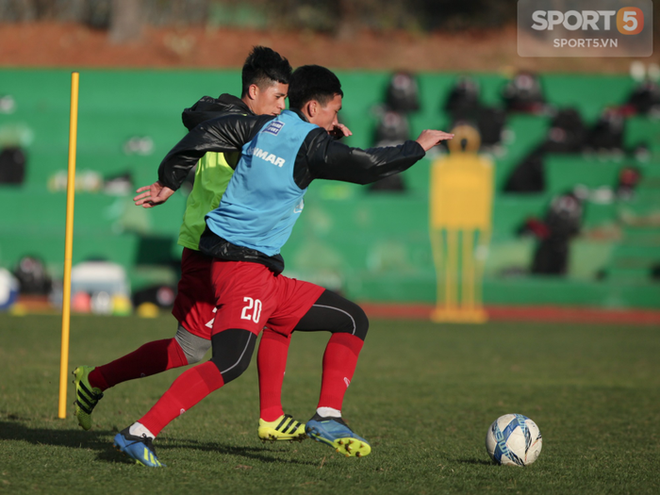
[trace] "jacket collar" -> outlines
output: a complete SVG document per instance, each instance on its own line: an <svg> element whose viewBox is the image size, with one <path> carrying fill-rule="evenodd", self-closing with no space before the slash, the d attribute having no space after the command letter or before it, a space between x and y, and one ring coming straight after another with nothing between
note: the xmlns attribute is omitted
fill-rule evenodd
<svg viewBox="0 0 660 495"><path fill-rule="evenodd" d="M233 95L226 93L219 95L216 101L221 105L228 107L228 109L235 111L242 112L248 115L253 115L253 113L247 105L243 100Z"/></svg>
<svg viewBox="0 0 660 495"><path fill-rule="evenodd" d="M309 124L309 120L307 118L300 110L296 109L289 109L290 111L294 113L305 122L308 122Z"/></svg>

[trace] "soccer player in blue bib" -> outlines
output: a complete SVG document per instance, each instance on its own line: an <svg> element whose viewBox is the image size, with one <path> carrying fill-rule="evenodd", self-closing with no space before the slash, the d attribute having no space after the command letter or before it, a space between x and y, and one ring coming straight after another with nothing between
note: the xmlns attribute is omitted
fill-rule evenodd
<svg viewBox="0 0 660 495"><path fill-rule="evenodd" d="M233 173L233 169L228 163L233 157L224 153L208 152L197 163L193 188L188 197L178 242L183 248L180 278L172 312L178 323L175 337L148 342L132 352L101 366L77 366L74 371L74 383L76 391L75 414L80 426L87 431L92 427L92 412L107 389L124 382L199 362L211 347L211 331L216 309L216 300L210 278L199 275L210 271L212 259L199 251L199 240L205 228L205 214L217 207ZM189 130L206 120L227 114L250 115L278 115L284 108L292 69L287 59L268 47L255 46L246 59L242 71L241 99L229 94L222 94L219 98L203 97L190 108L185 109L182 116L183 123ZM290 339L265 328L261 339L257 356L259 372L260 414L258 436L263 440L282 441L307 439L303 423L284 413L281 402L281 391ZM160 182L138 189L138 193L162 187ZM145 202L142 206L146 208L154 206Z"/></svg>
<svg viewBox="0 0 660 495"><path fill-rule="evenodd" d="M204 122L188 133L165 157L159 169L160 190L147 191L136 200L157 204L180 186L189 171L206 152L241 151L232 177L218 207L206 216L206 228L199 241L200 251L213 258L209 274L218 306L212 326L212 359L185 371L143 417L116 435L114 445L141 464L154 467L162 466L155 453L152 441L167 424L214 391L240 376L249 365L257 337L264 327L289 338L293 331L329 331L331 335L323 356L323 372L319 402L315 414L306 424L306 432L311 438L329 445L346 456L366 456L372 451L370 444L351 430L343 420L341 410L345 393L352 379L368 328L368 319L360 307L330 290L282 275L284 262L280 252L304 206L303 197L313 179L327 179L366 184L405 170L424 157L427 150L454 135L435 130L424 130L416 140L409 140L398 146L364 150L345 146L334 137L347 131L337 123L343 95L339 79L328 69L318 66L302 66L292 74L289 89L290 109L277 116L226 116Z"/></svg>

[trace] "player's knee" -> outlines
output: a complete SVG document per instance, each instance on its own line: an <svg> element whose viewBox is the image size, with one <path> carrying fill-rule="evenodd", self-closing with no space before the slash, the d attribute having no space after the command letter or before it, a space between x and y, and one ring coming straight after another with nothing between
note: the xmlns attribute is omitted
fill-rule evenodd
<svg viewBox="0 0 660 495"><path fill-rule="evenodd" d="M204 357L206 353L211 347L211 342L207 340L192 334L181 325L179 325L175 338L175 339L183 351L189 365L200 362Z"/></svg>
<svg viewBox="0 0 660 495"><path fill-rule="evenodd" d="M212 340L213 355L211 359L221 373L225 384L239 377L249 366L256 342L256 335L246 330L240 329L228 329L213 335Z"/></svg>
<svg viewBox="0 0 660 495"><path fill-rule="evenodd" d="M363 340L365 340L369 327L369 322L368 318L366 314L362 308L356 305L357 310L352 315L355 322L355 330L354 335L358 337Z"/></svg>
<svg viewBox="0 0 660 495"><path fill-rule="evenodd" d="M210 345L204 349L198 348L193 349L191 353L189 350L184 351L188 364L190 365L198 363L203 359Z"/></svg>
<svg viewBox="0 0 660 495"><path fill-rule="evenodd" d="M315 306L323 309L330 327L331 333L349 333L363 340L366 338L369 326L369 321L367 316L363 309L355 303L327 289L316 302Z"/></svg>
<svg viewBox="0 0 660 495"><path fill-rule="evenodd" d="M337 308L346 315L336 327L333 333L349 333L363 340L366 338L369 326L369 321L367 316L363 309L358 305L350 301L345 300L341 306Z"/></svg>
<svg viewBox="0 0 660 495"><path fill-rule="evenodd" d="M232 366L221 371L224 383L226 384L236 379L246 371L250 363L250 360L241 359Z"/></svg>

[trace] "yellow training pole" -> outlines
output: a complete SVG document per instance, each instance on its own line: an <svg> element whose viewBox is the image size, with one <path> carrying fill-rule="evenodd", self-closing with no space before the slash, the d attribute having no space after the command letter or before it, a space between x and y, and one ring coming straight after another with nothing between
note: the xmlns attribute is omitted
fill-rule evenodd
<svg viewBox="0 0 660 495"><path fill-rule="evenodd" d="M77 131L79 73L73 71L71 81L70 127L69 140L68 171L65 243L62 319L61 355L60 370L60 387L58 417L62 419L66 417L66 405L69 344L70 316L71 282L72 254L74 207Z"/></svg>

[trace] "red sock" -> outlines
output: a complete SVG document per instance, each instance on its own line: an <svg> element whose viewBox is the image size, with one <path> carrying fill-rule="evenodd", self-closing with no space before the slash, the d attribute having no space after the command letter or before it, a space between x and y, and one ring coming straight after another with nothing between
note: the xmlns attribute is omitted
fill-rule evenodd
<svg viewBox="0 0 660 495"><path fill-rule="evenodd" d="M89 374L89 381L91 386L104 390L124 381L152 375L174 368L184 366L188 364L185 354L176 340L172 338L149 342L145 344L133 352L105 365L97 367Z"/></svg>
<svg viewBox="0 0 660 495"><path fill-rule="evenodd" d="M191 408L209 394L223 386L224 381L220 372L214 363L207 361L188 370L181 374L151 409L138 421L156 436L171 421Z"/></svg>
<svg viewBox="0 0 660 495"><path fill-rule="evenodd" d="M346 333L337 333L332 335L326 347L323 359L323 371L321 391L318 407L330 407L341 411L344 395L352 379L357 363L358 357L364 343L362 339Z"/></svg>
<svg viewBox="0 0 660 495"><path fill-rule="evenodd" d="M259 346L257 358L259 377L260 411L260 418L266 421L274 421L284 414L281 402L281 390L287 361L290 338L272 331L264 330Z"/></svg>

